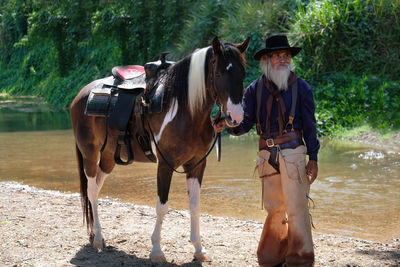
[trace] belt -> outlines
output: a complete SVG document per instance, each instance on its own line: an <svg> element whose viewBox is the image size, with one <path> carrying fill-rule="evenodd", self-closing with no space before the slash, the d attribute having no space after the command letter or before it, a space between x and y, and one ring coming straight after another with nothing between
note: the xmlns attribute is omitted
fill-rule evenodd
<svg viewBox="0 0 400 267"><path fill-rule="evenodd" d="M268 138L260 137L259 142L259 150L267 149L268 150L272 149L274 147L278 147L278 145L280 149L292 148L296 148L300 145L304 145L304 143L302 139L302 133L300 130L296 130L282 135L272 134L270 138Z"/></svg>

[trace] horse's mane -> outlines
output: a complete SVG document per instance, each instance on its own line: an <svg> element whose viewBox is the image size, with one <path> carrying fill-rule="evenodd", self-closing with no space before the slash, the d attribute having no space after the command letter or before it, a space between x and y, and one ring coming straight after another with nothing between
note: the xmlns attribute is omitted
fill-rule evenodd
<svg viewBox="0 0 400 267"><path fill-rule="evenodd" d="M188 99L189 109L192 115L195 114L195 111L201 108L206 98L206 86L205 82L206 68L205 69L206 64L206 60L207 52L211 47L207 47L198 50L193 53L191 59L188 79L189 83L188 92Z"/></svg>
<svg viewBox="0 0 400 267"><path fill-rule="evenodd" d="M170 68L167 76L166 85L169 91L170 89L172 98L177 98L179 105L187 105L192 115L202 106L206 97L206 84L205 86L207 54L211 57L211 53L206 53L210 50L210 46L197 50L176 63Z"/></svg>

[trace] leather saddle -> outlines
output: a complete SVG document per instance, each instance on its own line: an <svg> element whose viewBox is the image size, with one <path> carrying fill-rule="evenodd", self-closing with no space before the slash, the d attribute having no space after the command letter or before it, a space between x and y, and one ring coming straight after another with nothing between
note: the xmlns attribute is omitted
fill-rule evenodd
<svg viewBox="0 0 400 267"><path fill-rule="evenodd" d="M91 116L101 116L106 117L112 114L119 98L119 93L127 90L131 93L139 93L133 90L143 92L142 96L142 103L144 107L144 112L148 114L153 113L158 113L162 111L163 101L165 93L163 86L158 86L162 81L161 77L172 64L176 63L172 61L166 61L165 57L169 53L163 53L158 61L155 61L146 63L144 67L139 65L122 66L113 67L112 70L113 75L99 80L98 84L90 93L85 110L85 114Z"/></svg>
<svg viewBox="0 0 400 267"><path fill-rule="evenodd" d="M142 89L146 88L146 75L145 70L143 66L135 65L129 66L118 66L112 68L112 76L106 77L108 78L103 79L102 84L106 85L120 89L127 90L138 89Z"/></svg>
<svg viewBox="0 0 400 267"><path fill-rule="evenodd" d="M167 54L166 52L160 56L160 60L153 62L146 63L144 67L137 65L113 67L112 72L113 76L107 77L99 81L98 85L90 92L86 106L85 114L91 116L102 116L107 118L107 123L119 131L116 150L114 155L114 159L117 164L126 165L132 163L134 155L131 148L130 141L131 136L129 123L134 123L136 131L136 139L141 148L148 159L153 162L157 161L152 151L150 139L149 135L144 126L144 115L152 113L158 113L162 111L163 101L165 93L164 86L158 86L162 81L162 76L166 71L174 62L164 60ZM128 157L127 161L123 161L120 157L120 151L122 146L126 146L128 153ZM104 149L107 141L107 136L102 149Z"/></svg>

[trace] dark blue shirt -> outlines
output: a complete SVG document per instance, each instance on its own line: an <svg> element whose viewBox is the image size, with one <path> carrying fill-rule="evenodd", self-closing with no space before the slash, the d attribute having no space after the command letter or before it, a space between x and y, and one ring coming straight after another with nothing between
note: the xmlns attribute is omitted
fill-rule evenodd
<svg viewBox="0 0 400 267"><path fill-rule="evenodd" d="M315 107L313 95L313 91L310 85L298 77L298 88L297 101L294 120L293 124L295 129L303 130L303 136L307 149L307 153L309 156L309 160L317 160L317 156L320 144L317 138L316 121L314 113L315 111ZM242 103L244 111L244 118L240 125L234 128L226 128L229 134L238 136L248 132L257 122L257 110L256 94L257 83L263 81L259 78L252 82L246 90L243 96ZM264 131L266 122L266 104L269 94L264 84L261 97L260 120L261 127ZM292 85L287 90L280 93L284 101L286 109L285 117L285 121L287 123L291 107L292 97ZM270 132L278 132L278 122L276 121L278 110L276 101L273 101L273 104L270 119Z"/></svg>

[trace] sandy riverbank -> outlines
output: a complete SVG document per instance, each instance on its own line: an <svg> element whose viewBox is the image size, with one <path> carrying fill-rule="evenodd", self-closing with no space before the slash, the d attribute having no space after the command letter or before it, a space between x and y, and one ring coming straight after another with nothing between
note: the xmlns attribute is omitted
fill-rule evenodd
<svg viewBox="0 0 400 267"><path fill-rule="evenodd" d="M342 139L347 140L354 142L363 144L372 147L370 148L375 148L400 154L400 131L395 131L391 132L386 135L381 134L376 131L372 130L368 127L365 127L365 129L361 128L362 129L354 129L352 132L354 133L349 132L346 137L342 137Z"/></svg>
<svg viewBox="0 0 400 267"><path fill-rule="evenodd" d="M155 221L155 212L153 208L126 203L121 203L107 199L100 200L100 208L103 233L106 240L106 249L101 252L92 249L89 244L85 226L83 225L79 198L78 194L66 194L54 191L37 189L17 183L2 183L0 189L0 266L151 266L148 256L151 249L150 238ZM170 210L165 219L162 235L162 245L169 263L165 266L257 266L255 253L262 226L259 222L217 217L206 215L201 215L201 228L203 244L214 260L209 263L192 262L193 248L189 241L189 212ZM381 243L314 232L316 259L316 266L400 266L400 235L388 243Z"/></svg>

